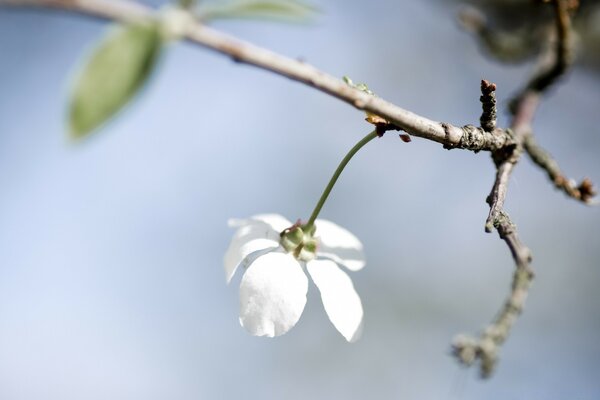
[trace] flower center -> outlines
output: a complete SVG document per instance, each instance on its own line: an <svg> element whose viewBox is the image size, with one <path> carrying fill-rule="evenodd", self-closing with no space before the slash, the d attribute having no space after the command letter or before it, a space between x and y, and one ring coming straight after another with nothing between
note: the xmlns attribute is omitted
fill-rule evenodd
<svg viewBox="0 0 600 400"><path fill-rule="evenodd" d="M317 241L314 237L315 227L302 226L299 221L291 227L284 230L280 235L280 243L287 252L293 254L294 257L300 261L308 261L312 260L316 257L317 247Z"/></svg>

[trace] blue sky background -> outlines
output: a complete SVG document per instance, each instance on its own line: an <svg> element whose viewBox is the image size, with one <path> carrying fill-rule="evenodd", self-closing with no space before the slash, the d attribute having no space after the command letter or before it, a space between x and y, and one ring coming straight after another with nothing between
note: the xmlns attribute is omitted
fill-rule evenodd
<svg viewBox="0 0 600 400"><path fill-rule="evenodd" d="M348 345L329 323L313 285L303 317L292 331L277 339L252 338L238 325L238 278L226 287L221 259L232 235L225 220L265 212L278 212L293 220L307 217L339 160L370 128L352 107L301 85L187 44L171 45L150 85L130 108L89 141L75 146L65 138L65 110L69 81L81 57L106 30L105 23L57 11L0 9L0 398L4 400L66 399L322 399L407 398L430 399L597 399L600 395L600 290L599 209L585 207L556 192L537 168L524 158L512 179L507 208L534 254L536 278L526 310L503 349L497 374L489 381L479 381L474 370L461 370L448 355L450 339L459 332L475 332L486 324L504 301L514 266L504 243L483 231L494 170L488 155L444 150L439 145L416 138L406 145L392 133L361 150L342 176L321 215L353 231L365 244L369 265L352 276L366 310L363 339ZM454 8L437 2L371 1L319 2L324 12L313 26L227 21L213 26L292 57L300 57L332 74L366 82L378 95L429 118L458 124L475 123L480 116L479 83L483 77L497 83L502 105L529 74L530 66L504 66L483 58L473 40L456 26ZM540 142L553 153L570 176L600 181L600 113L600 79L577 68L541 106L534 125Z"/></svg>

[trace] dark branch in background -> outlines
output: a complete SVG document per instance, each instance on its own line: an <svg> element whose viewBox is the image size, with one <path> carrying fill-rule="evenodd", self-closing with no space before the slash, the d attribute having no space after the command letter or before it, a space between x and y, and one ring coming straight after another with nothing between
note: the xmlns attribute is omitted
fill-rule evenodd
<svg viewBox="0 0 600 400"><path fill-rule="evenodd" d="M532 77L530 81L511 103L513 115L511 126L516 144L492 152L492 157L497 168L496 177L492 190L487 199L490 209L485 228L488 233L494 228L498 231L500 238L507 243L516 265L511 290L505 303L498 315L477 338L465 335L458 335L453 342L453 353L462 364L469 366L479 361L481 376L485 378L491 375L497 362L499 348L507 338L514 323L523 309L534 274L530 268L531 252L518 238L515 226L504 209L504 203L507 193L510 176L524 149L537 164L547 171L553 182L574 198L587 202L595 194L590 181L586 179L577 187L572 187L568 180L561 174L557 164L546 152L536 145L531 127L533 118L537 109L541 95L563 75L572 62L570 11L573 11L574 4L573 0L553 0L556 16L556 25L557 37L551 64ZM484 111L481 118L481 125L491 128L487 115L492 113L485 109L491 107L492 100L485 95L494 87L486 81L482 81L482 100Z"/></svg>
<svg viewBox="0 0 600 400"><path fill-rule="evenodd" d="M551 55L551 62L541 68L539 73L533 76L523 90L513 101L513 107L516 106L521 97L525 96L527 92L534 92L541 93L545 91L557 81L567 70L573 64L573 49L570 11L574 11L572 0L553 0L544 2L551 2L555 9L555 24L556 30L555 47Z"/></svg>
<svg viewBox="0 0 600 400"><path fill-rule="evenodd" d="M574 60L573 51L571 19L570 14L576 10L579 4L578 0L552 0L555 10L556 41L554 51L551 58L554 62L547 66L541 68L541 72L532 78L528 84L513 101L513 106L529 93L540 93L544 91L560 79L572 64ZM566 177L561 171L557 163L548 152L539 145L531 132L525 133L522 143L531 160L546 172L548 177L555 186L569 196L588 205L596 193L590 180L586 178L578 184L573 180Z"/></svg>
<svg viewBox="0 0 600 400"><path fill-rule="evenodd" d="M409 134L443 144L446 149L458 148L475 151L490 151L496 167L496 179L487 200L490 210L485 227L489 233L495 228L508 246L516 265L511 291L499 314L477 339L460 334L454 342L454 353L460 361L468 366L480 361L482 376L487 377L493 372L500 346L507 338L513 325L523 308L533 274L530 268L531 257L529 249L519 240L515 226L503 209L511 174L523 151L527 151L531 158L546 171L554 183L573 198L588 202L594 194L591 182L586 179L576 188L561 173L555 161L534 142L531 126L541 96L568 68L572 62L570 13L575 7L576 0L552 0L556 11L556 42L552 62L533 77L513 102L513 118L510 129L500 129L496 127L495 85L486 81L482 82L482 114L480 120L481 128L470 125L459 127L425 118L358 89L303 62L289 58L232 37L194 21L182 27L183 39L228 56L235 61L255 66L299 82L335 97L363 111L381 123L380 130L402 130ZM95 17L127 23L155 17L155 11L141 4L128 0L0 0L0 5L45 7L68 10ZM400 138L409 142L410 137L403 134Z"/></svg>

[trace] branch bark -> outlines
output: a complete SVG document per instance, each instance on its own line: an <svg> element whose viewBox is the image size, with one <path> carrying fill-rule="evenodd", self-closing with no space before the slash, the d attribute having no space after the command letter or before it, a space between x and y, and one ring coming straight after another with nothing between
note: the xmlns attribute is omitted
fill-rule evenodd
<svg viewBox="0 0 600 400"><path fill-rule="evenodd" d="M568 196L585 204L593 204L592 199L596 194L592 181L588 178L584 178L578 185L574 180L570 179L564 175L555 159L544 149L537 143L533 135L526 135L524 142L524 147L531 160L537 165L545 171L549 179L558 189L562 191Z"/></svg>
<svg viewBox="0 0 600 400"><path fill-rule="evenodd" d="M534 274L530 267L531 261L531 252L519 239L515 226L504 209L504 204L508 190L508 185L512 172L525 148L533 159L539 158L540 150L533 146L533 138L532 123L542 94L558 81L572 63L570 33L571 28L569 10L570 0L551 0L555 7L557 39L550 64L541 68L539 73L534 75L512 102L513 119L510 127L514 134L515 144L491 153L497 168L496 177L490 194L486 200L491 208L485 226L485 231L490 232L495 228L510 250L516 266L509 295L498 315L488 326L478 338L465 335L458 335L453 342L453 353L460 363L470 366L479 360L481 376L485 378L491 375L497 362L499 348L508 336L518 316L522 312ZM582 186L588 200L594 193L590 181L583 181ZM552 164L547 158L540 157L546 161L537 163L550 173L555 170L546 167Z"/></svg>
<svg viewBox="0 0 600 400"><path fill-rule="evenodd" d="M512 140L505 132L495 136L479 128L474 129L443 123L421 116L397 106L381 98L370 95L348 85L340 79L334 77L304 62L283 56L268 50L230 36L196 22L187 25L184 30L184 37L190 42L231 57L235 61L264 69L314 88L339 99L360 110L378 115L411 135L438 142L449 148L459 148L477 151L482 150L492 151L502 147ZM24 6L53 8L71 11L103 19L125 22L131 22L141 19L154 17L154 10L141 4L125 0L0 0L0 6Z"/></svg>

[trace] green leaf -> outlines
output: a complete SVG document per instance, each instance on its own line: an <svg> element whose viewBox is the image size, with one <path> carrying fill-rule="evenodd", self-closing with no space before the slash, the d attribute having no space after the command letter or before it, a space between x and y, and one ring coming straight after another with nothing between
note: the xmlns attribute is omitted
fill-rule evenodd
<svg viewBox="0 0 600 400"><path fill-rule="evenodd" d="M316 7L299 0L234 0L232 1L223 1L212 4L202 4L199 10L199 18L205 20L241 18L258 19L264 19L288 22L310 22L318 11Z"/></svg>
<svg viewBox="0 0 600 400"><path fill-rule="evenodd" d="M146 82L156 64L162 43L159 26L156 22L125 25L113 28L94 50L76 78L71 95L69 109L69 124L71 137L78 139L85 137L117 113L123 106L127 104Z"/></svg>

